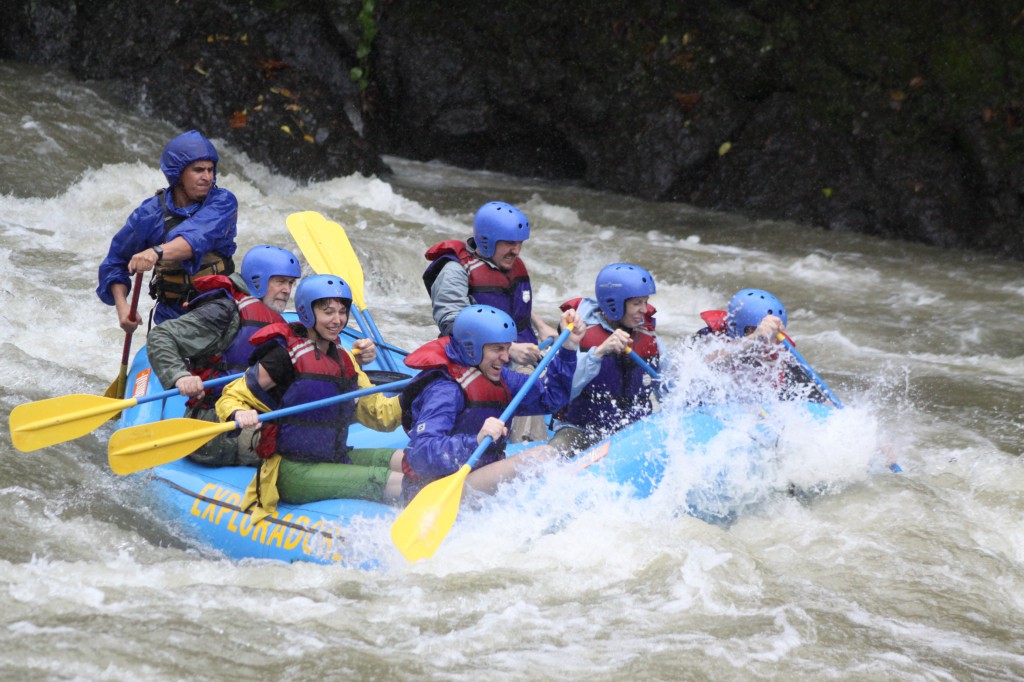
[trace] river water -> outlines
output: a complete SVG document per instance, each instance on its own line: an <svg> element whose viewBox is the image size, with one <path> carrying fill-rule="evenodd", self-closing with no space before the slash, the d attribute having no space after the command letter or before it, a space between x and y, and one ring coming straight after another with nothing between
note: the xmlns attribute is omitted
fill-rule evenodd
<svg viewBox="0 0 1024 682"><path fill-rule="evenodd" d="M10 411L18 404L70 393L101 393L117 374L123 338L114 313L94 295L96 270L112 235L135 206L163 182L156 160L173 127L119 108L100 87L37 68L0 62L0 414L5 428L0 447L0 677L19 680L344 679L871 679L1019 679L1024 677L1024 473L1021 418L1024 395L1024 273L1018 262L639 200L585 189L391 158L396 177L386 180L356 176L306 185L282 178L220 142L219 183L239 196L239 252L261 242L295 248L284 226L288 213L315 209L346 227L365 271L367 301L386 340L408 349L435 335L421 278L424 248L444 238L465 238L476 206L494 198L519 205L534 223L523 253L535 282L536 308L553 323L559 302L589 292L601 266L621 260L642 264L656 276L659 332L686 373L685 339L701 326L699 312L720 307L740 287L765 287L787 302L791 336L847 407L823 432L792 425L785 445L791 476L810 471L817 495L768 494L727 528L678 514L672 485L686 476L685 460L651 499L638 501L599 489L584 497L581 479L512 486L478 510L465 511L435 557L409 566L389 545L385 528L367 528L361 541L384 557L383 571L370 572L335 566L228 560L194 541L150 499L143 476L117 477L105 465L111 424L82 439L30 453L16 452L6 431ZM904 471L892 475L876 453L890 446Z"/></svg>

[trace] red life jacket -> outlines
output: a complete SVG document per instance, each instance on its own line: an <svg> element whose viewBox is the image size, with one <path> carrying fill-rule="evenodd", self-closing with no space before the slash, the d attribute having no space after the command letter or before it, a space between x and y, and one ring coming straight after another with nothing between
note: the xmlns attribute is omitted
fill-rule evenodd
<svg viewBox="0 0 1024 682"><path fill-rule="evenodd" d="M450 337L443 337L425 344L405 358L405 364L412 369L422 370L422 374L401 393L403 427L409 432L415 422L411 404L428 384L444 375L457 383L463 393L465 404L463 412L457 417L454 432L458 433L477 434L488 416L498 418L511 401L511 394L503 379L496 383L487 379L477 367L468 367L451 361L444 350L451 341Z"/></svg>
<svg viewBox="0 0 1024 682"><path fill-rule="evenodd" d="M711 333L718 334L725 334L727 330L726 318L728 312L724 310L711 310L700 313L700 317L708 325L707 328Z"/></svg>
<svg viewBox="0 0 1024 682"><path fill-rule="evenodd" d="M469 297L476 304L489 305L505 312L513 319L519 332L518 341L524 343L536 343L537 339L531 325L532 307L532 292L529 275L522 259L517 258L511 270L505 272L468 250L466 243L458 240L448 240L429 247L424 256L433 263L424 271L423 280L429 292L441 269L451 260L457 260L469 274Z"/></svg>
<svg viewBox="0 0 1024 682"><path fill-rule="evenodd" d="M244 371L248 365L248 360L255 347L249 342L255 332L268 325L285 322L283 317L258 299L236 288L234 283L228 276L215 275L198 278L192 284L202 294L189 304L190 309L194 309L205 297L221 292L235 301L240 319L239 331L225 350L220 354L193 364L190 372L206 381L214 378ZM221 394L222 386L207 390L200 403L193 398L186 403L187 407L192 407L197 403L204 408L212 407Z"/></svg>

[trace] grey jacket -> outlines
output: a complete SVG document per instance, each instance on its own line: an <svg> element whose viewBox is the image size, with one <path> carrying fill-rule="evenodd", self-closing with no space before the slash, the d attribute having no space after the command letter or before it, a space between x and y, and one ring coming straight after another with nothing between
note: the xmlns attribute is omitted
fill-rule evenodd
<svg viewBox="0 0 1024 682"><path fill-rule="evenodd" d="M469 296L469 274L459 262L451 260L439 272L430 290L433 317L440 331L440 336L450 336L454 320L462 309L473 304Z"/></svg>
<svg viewBox="0 0 1024 682"><path fill-rule="evenodd" d="M240 329L240 317L235 302L226 297L220 297L177 318L165 321L153 327L147 338L147 352L150 363L163 388L172 388L177 380L190 374L190 368L195 363L220 355L228 348ZM248 294L248 289L238 272L229 276L235 287Z"/></svg>

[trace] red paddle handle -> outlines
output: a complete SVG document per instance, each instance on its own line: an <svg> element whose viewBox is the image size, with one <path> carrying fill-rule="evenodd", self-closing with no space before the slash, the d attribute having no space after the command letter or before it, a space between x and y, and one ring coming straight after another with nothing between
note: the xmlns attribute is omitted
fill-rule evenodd
<svg viewBox="0 0 1024 682"><path fill-rule="evenodd" d="M129 318L133 320L137 319L137 310L142 286L143 272L137 272L135 278ZM130 353L132 333L127 332L125 338L122 355L121 364L125 367L128 362Z"/></svg>

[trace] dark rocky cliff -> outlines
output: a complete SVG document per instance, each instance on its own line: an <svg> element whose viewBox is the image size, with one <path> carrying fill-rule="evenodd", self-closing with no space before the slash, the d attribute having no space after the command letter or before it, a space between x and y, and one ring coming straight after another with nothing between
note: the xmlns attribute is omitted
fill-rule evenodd
<svg viewBox="0 0 1024 682"><path fill-rule="evenodd" d="M356 172L387 175L382 153L531 176L580 180L600 189L821 226L1024 258L1024 6L1004 0L924 0L912 3L873 0L639 2L635 0L577 1L358 0L248 1L11 0L0 7L0 57L69 67L79 78L111 81L127 102L183 128L195 126L293 178L318 179Z"/></svg>

